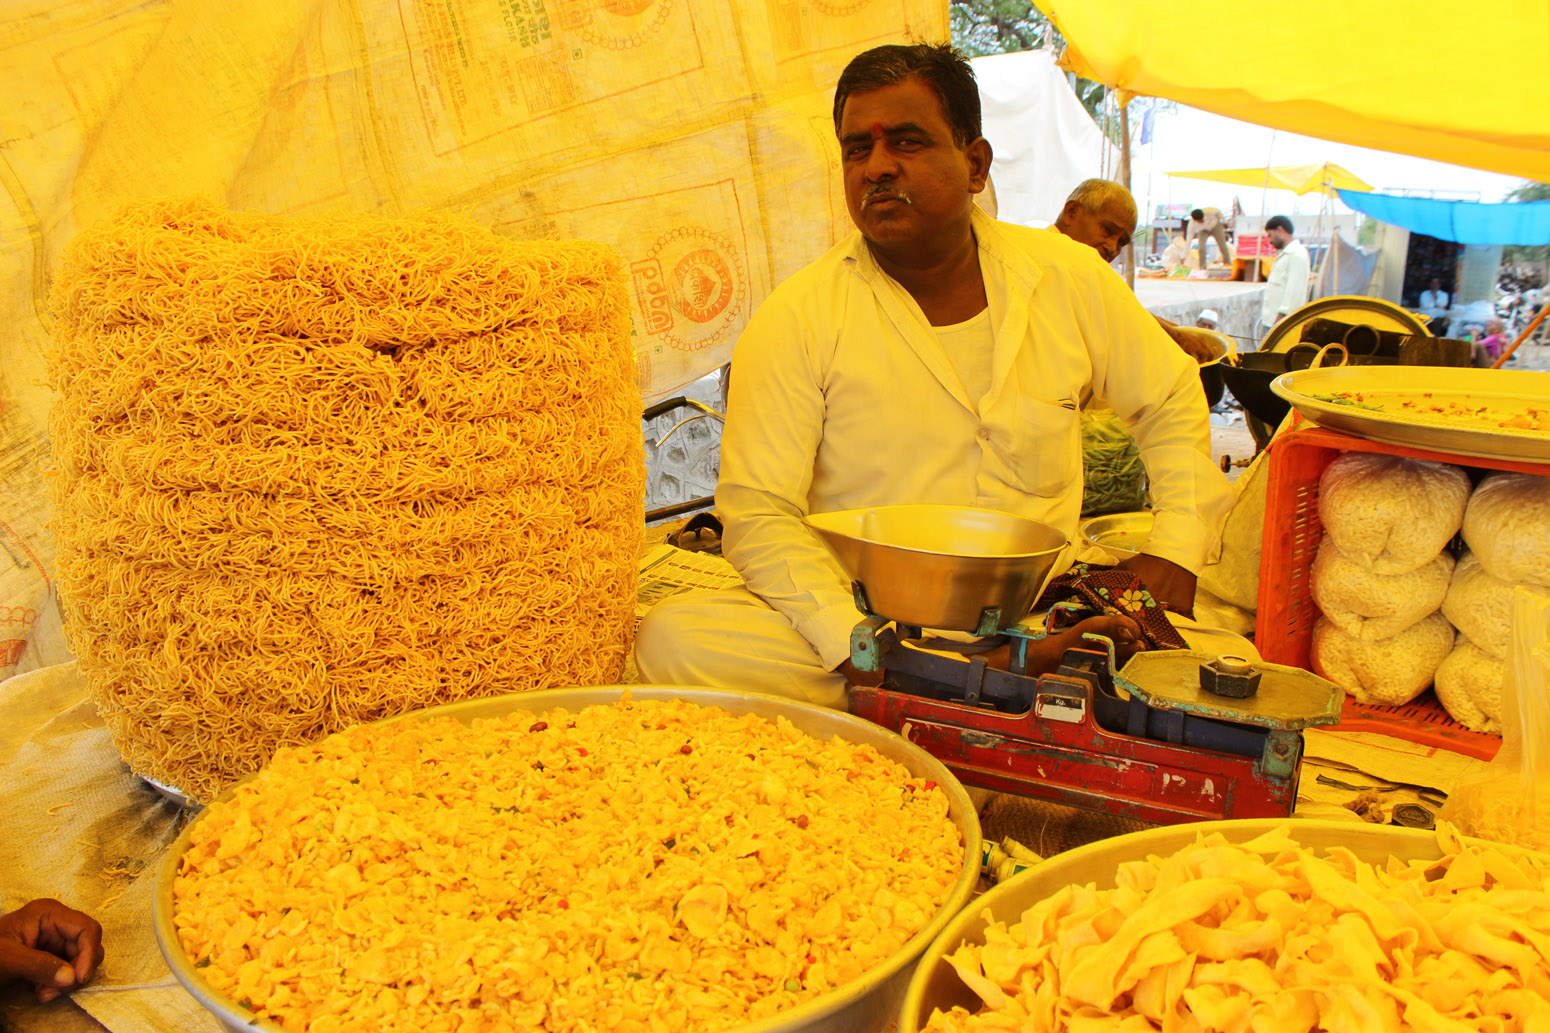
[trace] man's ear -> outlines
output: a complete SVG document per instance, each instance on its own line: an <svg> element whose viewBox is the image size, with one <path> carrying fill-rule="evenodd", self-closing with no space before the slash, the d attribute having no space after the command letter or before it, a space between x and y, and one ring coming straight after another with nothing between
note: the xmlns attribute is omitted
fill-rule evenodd
<svg viewBox="0 0 1550 1033"><path fill-rule="evenodd" d="M971 193L979 193L984 189L989 176L993 155L991 146L987 140L981 137L971 142L964 151L969 161L970 185Z"/></svg>

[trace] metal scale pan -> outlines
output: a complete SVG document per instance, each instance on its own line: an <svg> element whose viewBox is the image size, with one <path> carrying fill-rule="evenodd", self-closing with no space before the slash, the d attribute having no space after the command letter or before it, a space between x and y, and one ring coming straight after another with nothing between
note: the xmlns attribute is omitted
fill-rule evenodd
<svg viewBox="0 0 1550 1033"><path fill-rule="evenodd" d="M814 514L805 520L825 541L859 587L864 610L908 626L990 635L1025 618L1049 581L1057 561L1069 542L1063 533L1048 524L1004 512L948 505L897 505Z"/></svg>

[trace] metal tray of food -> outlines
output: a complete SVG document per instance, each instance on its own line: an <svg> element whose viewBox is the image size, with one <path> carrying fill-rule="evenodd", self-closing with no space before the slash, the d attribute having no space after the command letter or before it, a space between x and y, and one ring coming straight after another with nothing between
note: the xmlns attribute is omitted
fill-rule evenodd
<svg viewBox="0 0 1550 1033"><path fill-rule="evenodd" d="M617 702L626 687L634 700L680 700L724 709L735 715L754 713L769 718L784 717L801 731L823 740L839 737L850 743L870 745L914 774L937 782L949 799L949 816L963 840L963 866L944 903L930 921L896 952L858 978L773 1017L728 1028L727 1033L876 1033L892 1024L914 967L926 948L973 895L979 879L982 847L978 816L962 785L940 761L894 732L843 712L774 696L729 690L661 685L588 687L531 691L434 707L378 722L450 717L466 723L516 712L539 712L562 708L569 710ZM175 978L232 1033L255 1030L286 1033L280 1025L259 1017L207 983L183 950L174 925L173 882L193 830L209 813L208 807L192 819L157 868L152 907L153 928L157 942ZM216 796L217 801L231 797L237 785Z"/></svg>
<svg viewBox="0 0 1550 1033"><path fill-rule="evenodd" d="M1312 369L1284 374L1273 381L1272 390L1317 425L1391 444L1483 458L1550 463L1550 372L1432 367L1369 367Z"/></svg>
<svg viewBox="0 0 1550 1033"><path fill-rule="evenodd" d="M1321 852L1334 847L1346 847L1361 861L1381 865L1391 856L1403 861L1436 859L1443 856L1434 831L1353 821L1268 818L1203 822L1155 828L1103 840L1059 854L1019 874L986 893L957 916L928 948L910 983L899 1020L899 1033L917 1033L929 1020L934 1008L946 1011L958 1005L977 1012L982 1004L946 959L965 941L981 943L991 922L1016 923L1024 911L1066 887L1094 883L1099 890L1114 888L1116 868L1122 863L1169 855L1193 843L1197 836L1220 832L1229 842L1242 843L1284 826L1298 846ZM1492 843L1492 847L1510 855L1527 853L1520 848Z"/></svg>

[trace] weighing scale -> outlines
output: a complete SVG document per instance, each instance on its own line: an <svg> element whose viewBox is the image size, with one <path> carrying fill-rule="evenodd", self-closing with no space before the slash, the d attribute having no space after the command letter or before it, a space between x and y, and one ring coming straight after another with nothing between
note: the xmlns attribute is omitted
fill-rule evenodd
<svg viewBox="0 0 1550 1033"><path fill-rule="evenodd" d="M1343 692L1338 686L1303 669L1185 650L1139 652L1120 667L1110 639L1091 634L1066 652L1054 673L1027 673L1028 645L1045 637L1044 620L1028 616L1067 547L1066 535L1049 525L1007 513L955 506L888 506L812 515L806 522L825 540L853 582L856 604L864 616L851 633L851 665L882 676L879 687L853 685L849 693L850 712L896 731L940 759L966 784L1159 824L1204 820L1289 816L1295 805L1303 752L1302 729L1337 723ZM1001 644L1010 645L1010 670L990 668L982 654Z"/></svg>

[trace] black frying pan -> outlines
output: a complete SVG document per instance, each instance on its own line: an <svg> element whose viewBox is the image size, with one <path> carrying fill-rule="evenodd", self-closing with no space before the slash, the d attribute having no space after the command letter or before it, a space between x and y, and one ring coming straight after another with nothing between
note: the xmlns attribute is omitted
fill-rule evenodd
<svg viewBox="0 0 1550 1033"><path fill-rule="evenodd" d="M1224 358L1217 363L1227 389L1249 414L1273 428L1279 425L1291 408L1289 403L1273 393L1270 384L1278 376L1287 372L1287 354L1282 352L1248 352Z"/></svg>

